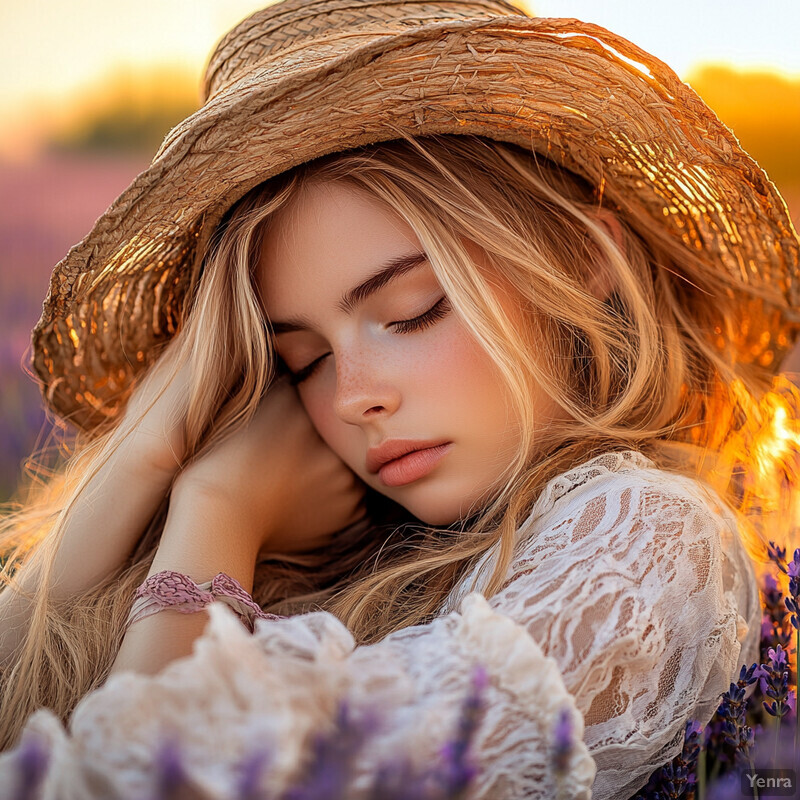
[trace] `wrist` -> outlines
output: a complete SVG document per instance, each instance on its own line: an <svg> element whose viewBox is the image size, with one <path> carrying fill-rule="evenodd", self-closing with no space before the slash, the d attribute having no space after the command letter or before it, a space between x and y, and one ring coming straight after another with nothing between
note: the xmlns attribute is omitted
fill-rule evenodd
<svg viewBox="0 0 800 800"><path fill-rule="evenodd" d="M230 518L225 508L194 487L184 486L182 491L173 491L162 536L148 576L167 569L184 573L198 583L210 580L219 572L224 572L237 580L248 592L252 591L253 579L260 545Z"/></svg>
<svg viewBox="0 0 800 800"><path fill-rule="evenodd" d="M213 520L218 527L233 534L240 546L248 546L256 555L277 527L270 509L277 509L278 505L266 501L264 494L255 502L243 492L237 492L235 487L221 485L216 475L209 475L202 462L198 470L192 465L178 473L172 485L170 502L194 516L200 516L205 520Z"/></svg>

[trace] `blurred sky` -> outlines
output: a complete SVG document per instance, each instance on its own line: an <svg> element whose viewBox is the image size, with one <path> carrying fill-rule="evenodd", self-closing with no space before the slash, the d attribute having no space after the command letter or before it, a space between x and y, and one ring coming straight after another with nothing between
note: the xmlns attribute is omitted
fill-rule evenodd
<svg viewBox="0 0 800 800"><path fill-rule="evenodd" d="M215 43L230 27L253 11L268 4L260 0L88 0L0 0L0 120L0 147L29 114L64 113L75 90L96 83L113 70L164 64L184 70L198 85L204 63ZM743 68L766 68L788 77L800 77L800 2L796 0L672 0L668 4L628 0L516 0L516 4L542 16L572 16L611 28L668 63L682 78L698 63L716 61Z"/></svg>

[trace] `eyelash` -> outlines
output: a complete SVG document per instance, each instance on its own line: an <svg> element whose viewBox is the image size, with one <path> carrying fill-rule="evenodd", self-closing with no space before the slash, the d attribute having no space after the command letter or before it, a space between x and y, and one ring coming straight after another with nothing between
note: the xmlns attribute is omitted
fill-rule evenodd
<svg viewBox="0 0 800 800"><path fill-rule="evenodd" d="M391 323L399 333L411 333L431 325L446 315L449 309L448 298L445 296L426 312L412 319ZM330 354L324 354L307 366L295 373L289 372L289 383L294 386L298 385L311 376L324 358Z"/></svg>

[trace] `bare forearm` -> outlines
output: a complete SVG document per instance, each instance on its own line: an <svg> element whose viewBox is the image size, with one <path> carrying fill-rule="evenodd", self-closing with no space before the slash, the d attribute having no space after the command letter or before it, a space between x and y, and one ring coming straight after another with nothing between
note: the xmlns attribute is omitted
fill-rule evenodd
<svg viewBox="0 0 800 800"><path fill-rule="evenodd" d="M91 588L116 570L131 553L146 526L168 493L173 475L145 468L141 459L129 451L118 451L91 483L70 516L65 534L56 557L52 588L55 596L68 597Z"/></svg>
<svg viewBox="0 0 800 800"><path fill-rule="evenodd" d="M171 501L164 532L148 576L164 570L174 570L187 575L198 584L210 580L220 571L236 579L246 591L252 592L257 554L239 528L242 521L218 514L214 506L195 496L174 496ZM134 623L126 633L111 673L126 670L154 674L171 661L190 654L195 639L201 635L209 617L205 610L189 614L166 609Z"/></svg>
<svg viewBox="0 0 800 800"><path fill-rule="evenodd" d="M69 514L50 577L51 596L57 602L91 589L119 567L132 551L140 535L167 494L172 478L170 474L142 467L144 460L131 448L118 450L91 480L79 497ZM5 663L21 643L33 609L32 601L8 587L0 594L0 663ZM35 593L41 588L41 558L36 553L17 571L20 584L25 591Z"/></svg>

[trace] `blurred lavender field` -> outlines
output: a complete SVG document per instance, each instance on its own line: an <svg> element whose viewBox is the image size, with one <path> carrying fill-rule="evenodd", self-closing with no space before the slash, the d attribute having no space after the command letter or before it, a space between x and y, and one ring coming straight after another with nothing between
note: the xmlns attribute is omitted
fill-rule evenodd
<svg viewBox="0 0 800 800"><path fill-rule="evenodd" d="M0 340L0 502L10 497L21 475L22 465L36 445L39 434L46 431L40 393L27 362L30 334L39 317L53 267L91 228L94 222L137 174L147 166L148 158L138 155L57 154L52 153L27 164L0 163L0 312L4 333Z"/></svg>

